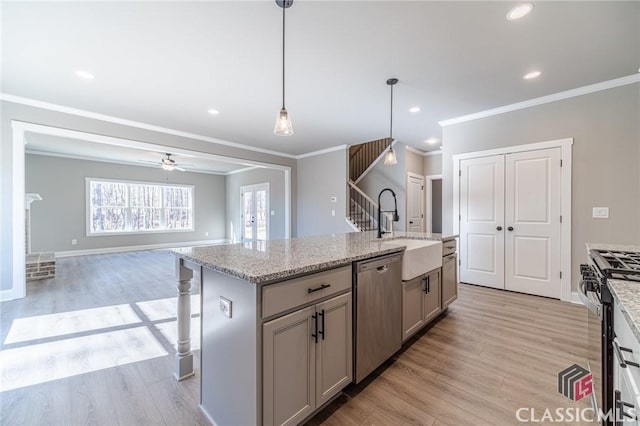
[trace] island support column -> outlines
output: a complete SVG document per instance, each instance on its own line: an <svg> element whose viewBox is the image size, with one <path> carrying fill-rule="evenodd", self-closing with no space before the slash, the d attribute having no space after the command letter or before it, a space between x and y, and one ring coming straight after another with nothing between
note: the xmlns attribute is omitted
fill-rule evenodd
<svg viewBox="0 0 640 426"><path fill-rule="evenodd" d="M191 281L193 277L193 270L185 267L183 259L177 258L175 270L178 283L177 288L177 345L175 377L179 381L194 375L193 362L193 354L191 350L190 325L191 321Z"/></svg>

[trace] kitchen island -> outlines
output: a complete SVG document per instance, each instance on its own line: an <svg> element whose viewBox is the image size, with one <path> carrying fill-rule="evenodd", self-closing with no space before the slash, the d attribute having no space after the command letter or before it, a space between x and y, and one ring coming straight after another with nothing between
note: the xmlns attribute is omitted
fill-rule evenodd
<svg viewBox="0 0 640 426"><path fill-rule="evenodd" d="M352 263L394 253L401 254L406 247L393 242L394 238L450 241L456 237L436 234L397 232L376 240L374 232L361 232L284 240L262 241L225 245L182 248L172 250L176 257L176 271L178 282L178 342L176 376L180 380L193 374L193 358L190 348L190 288L194 269L201 272L201 408L214 424L298 424L332 400L352 379Z"/></svg>

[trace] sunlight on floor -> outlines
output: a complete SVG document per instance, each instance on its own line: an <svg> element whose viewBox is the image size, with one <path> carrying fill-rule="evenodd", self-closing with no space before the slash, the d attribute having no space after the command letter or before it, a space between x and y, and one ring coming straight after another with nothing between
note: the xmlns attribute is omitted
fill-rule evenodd
<svg viewBox="0 0 640 426"><path fill-rule="evenodd" d="M171 298L162 299L140 302L135 303L150 321L156 321L169 318L177 318L177 306L176 297ZM200 295L191 295L191 310L192 314L199 313L200 311Z"/></svg>
<svg viewBox="0 0 640 426"><path fill-rule="evenodd" d="M14 319L3 345L12 345L42 339L52 339L50 342L38 343L0 350L0 392L19 388L168 355L169 347L156 337L158 332L175 348L177 339L176 313L178 301L174 297L127 304L116 305ZM200 317L191 318L192 349L200 349ZM192 314L200 313L200 295L191 295ZM77 333L84 333L89 335L75 337L68 336ZM113 331L114 327L125 328Z"/></svg>
<svg viewBox="0 0 640 426"><path fill-rule="evenodd" d="M0 364L2 368L0 379L0 392L81 374L167 355L168 353L153 335L147 327L137 327L132 329L109 332L6 350L0 351Z"/></svg>
<svg viewBox="0 0 640 426"><path fill-rule="evenodd" d="M95 308L15 319L3 344L9 344L88 331L142 322L129 304L127 304ZM174 297L173 304L177 305Z"/></svg>
<svg viewBox="0 0 640 426"><path fill-rule="evenodd" d="M168 341L172 344L173 348L177 350L177 328L176 321L172 321L155 325L156 327ZM194 350L200 349L200 318L196 317L191 319L191 349Z"/></svg>

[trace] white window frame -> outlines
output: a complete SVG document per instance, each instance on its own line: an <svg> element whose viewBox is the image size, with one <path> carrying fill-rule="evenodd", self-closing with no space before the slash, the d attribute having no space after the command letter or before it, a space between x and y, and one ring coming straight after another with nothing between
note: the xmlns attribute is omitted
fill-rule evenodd
<svg viewBox="0 0 640 426"><path fill-rule="evenodd" d="M86 237L97 237L119 235L157 234L162 233L191 232L195 232L195 186L193 185L156 182L125 180L103 178L85 177L85 203ZM101 182L118 183L132 185L148 185L164 187L176 187L191 188L192 194L191 217L191 227L187 229L164 229L142 230L132 230L112 232L113 231L101 232L93 232L91 229L91 182ZM166 209L164 206L164 201L162 198L160 207L161 213L161 223L164 222L164 213ZM127 193L127 207L123 207L128 211L127 217L131 217L129 213L132 208L130 205L130 198Z"/></svg>

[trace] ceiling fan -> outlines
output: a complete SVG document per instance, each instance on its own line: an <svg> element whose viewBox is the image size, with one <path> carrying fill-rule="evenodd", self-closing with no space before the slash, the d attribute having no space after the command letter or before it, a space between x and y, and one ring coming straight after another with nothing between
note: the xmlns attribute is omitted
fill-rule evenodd
<svg viewBox="0 0 640 426"><path fill-rule="evenodd" d="M162 158L159 163L154 161L139 160L140 162L158 165L164 170L169 171L177 170L180 171L187 171L183 168L178 166L175 160L171 158L171 154L165 152L166 158Z"/></svg>

